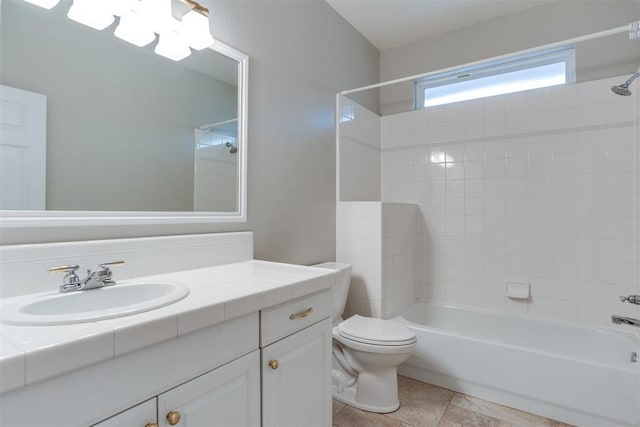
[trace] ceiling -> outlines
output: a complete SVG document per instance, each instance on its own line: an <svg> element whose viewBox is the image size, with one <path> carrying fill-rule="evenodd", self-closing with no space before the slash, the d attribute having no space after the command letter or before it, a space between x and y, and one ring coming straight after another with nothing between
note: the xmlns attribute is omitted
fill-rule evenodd
<svg viewBox="0 0 640 427"><path fill-rule="evenodd" d="M550 2L555 0L326 0L329 4L378 49L383 50L407 44L417 40L435 36L490 20L496 17L513 14L526 9Z"/></svg>

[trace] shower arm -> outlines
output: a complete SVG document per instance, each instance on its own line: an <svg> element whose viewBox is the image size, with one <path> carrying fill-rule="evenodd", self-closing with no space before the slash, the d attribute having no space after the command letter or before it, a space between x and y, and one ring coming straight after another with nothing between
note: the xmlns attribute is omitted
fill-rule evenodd
<svg viewBox="0 0 640 427"><path fill-rule="evenodd" d="M640 77L640 72L637 72L629 78L623 85L624 86L629 86L633 81L639 77Z"/></svg>

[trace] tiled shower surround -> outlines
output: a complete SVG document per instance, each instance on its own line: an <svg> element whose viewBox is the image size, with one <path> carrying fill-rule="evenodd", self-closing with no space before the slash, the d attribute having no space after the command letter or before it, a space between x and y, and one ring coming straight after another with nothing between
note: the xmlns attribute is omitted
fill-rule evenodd
<svg viewBox="0 0 640 427"><path fill-rule="evenodd" d="M344 316L356 314L381 318L391 318L416 301L416 268L417 244L416 237L418 208L412 204L369 202L342 202L337 204L337 243L336 258L338 262L348 263L352 265L352 277Z"/></svg>
<svg viewBox="0 0 640 427"><path fill-rule="evenodd" d="M423 299L600 325L610 325L610 314L638 316L640 312L636 307L619 301L618 296L639 292L638 281L638 190L638 96L623 97L613 94L608 88L625 80L627 76L463 102L381 117L382 201L417 204L419 211L417 225L417 297ZM512 300L504 296L505 280L530 282L532 297L526 300Z"/></svg>
<svg viewBox="0 0 640 427"><path fill-rule="evenodd" d="M340 139L339 170L340 176L339 182L341 200L358 201L380 201L381 195L381 184L380 153L381 139L380 118L377 114L342 96L341 101L342 108L341 112Z"/></svg>

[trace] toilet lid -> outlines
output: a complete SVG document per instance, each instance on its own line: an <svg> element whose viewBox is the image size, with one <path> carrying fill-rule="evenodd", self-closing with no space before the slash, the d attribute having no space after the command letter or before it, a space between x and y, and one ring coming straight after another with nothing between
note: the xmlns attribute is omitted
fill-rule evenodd
<svg viewBox="0 0 640 427"><path fill-rule="evenodd" d="M364 317L358 315L354 315L338 325L338 330L343 337L356 341L372 344L383 345L403 345L415 342L416 336L411 330L404 326L395 322L387 320Z"/></svg>

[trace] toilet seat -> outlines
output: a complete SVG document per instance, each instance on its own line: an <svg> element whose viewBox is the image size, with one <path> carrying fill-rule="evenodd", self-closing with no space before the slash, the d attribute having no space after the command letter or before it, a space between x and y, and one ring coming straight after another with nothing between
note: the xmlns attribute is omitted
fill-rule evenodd
<svg viewBox="0 0 640 427"><path fill-rule="evenodd" d="M412 331L404 326L388 320L364 317L355 315L340 323L337 328L340 336L350 341L354 341L363 344L378 346L403 346L410 345L416 342L416 336Z"/></svg>
<svg viewBox="0 0 640 427"><path fill-rule="evenodd" d="M412 351L417 344L417 339L400 345L382 345L360 342L362 341L353 340L344 336L339 332L339 328L337 326L333 328L332 333L333 338L343 346L353 350L357 350L362 352L382 355L403 354Z"/></svg>

